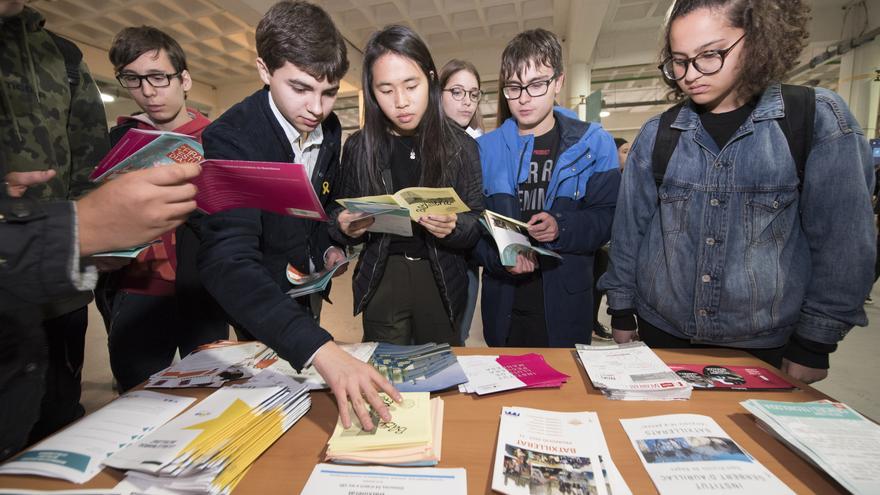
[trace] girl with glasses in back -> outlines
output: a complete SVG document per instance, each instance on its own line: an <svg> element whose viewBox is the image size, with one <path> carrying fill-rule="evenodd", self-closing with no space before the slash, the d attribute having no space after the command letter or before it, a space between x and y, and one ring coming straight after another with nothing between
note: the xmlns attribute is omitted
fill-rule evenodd
<svg viewBox="0 0 880 495"><path fill-rule="evenodd" d="M408 27L389 26L370 37L364 53L363 83L365 106L363 128L348 139L343 149L342 164L344 179L342 197L349 198L393 193L408 186L452 187L470 209L467 213L423 216L412 227L413 235L409 237L367 231L374 220L341 208L329 212L334 220L330 235L343 244L365 244L353 276L355 315L363 311L364 340L399 344L446 343L457 345L461 342L459 328L467 297L466 261L464 255L479 239L478 218L483 209L480 165L476 142L441 113L441 87L433 60L424 42Z"/></svg>
<svg viewBox="0 0 880 495"><path fill-rule="evenodd" d="M615 341L632 341L636 331L649 346L659 348L721 346L744 349L801 381L814 382L827 376L829 354L852 326L867 324L862 305L871 287L875 250L870 199L874 177L865 135L841 98L832 91L779 84L797 61L806 40L809 9L801 0L680 0L674 3L667 20L659 70L681 103L645 124L631 148L624 173L612 235L611 266L599 285L607 293Z"/></svg>

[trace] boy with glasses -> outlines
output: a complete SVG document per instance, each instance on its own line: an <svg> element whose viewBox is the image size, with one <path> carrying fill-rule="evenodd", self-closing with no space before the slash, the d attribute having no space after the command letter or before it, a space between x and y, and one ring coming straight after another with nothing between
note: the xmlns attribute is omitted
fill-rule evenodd
<svg viewBox="0 0 880 495"><path fill-rule="evenodd" d="M162 242L147 248L135 261L118 271L103 275L96 291L98 306L104 317L108 333L108 344L111 367L121 393L137 385L154 373L170 365L177 351L184 357L200 345L228 337L228 325L222 312L198 282L195 259L197 240L189 228L182 226L175 231L168 232L162 236ZM111 144L115 145L130 129L169 131L189 135L200 141L203 131L211 122L197 110L186 107L186 96L193 84L182 47L171 37L154 26L126 27L115 36L109 54L118 81L127 91L143 112L130 116L121 116L110 132Z"/></svg>
<svg viewBox="0 0 880 495"><path fill-rule="evenodd" d="M597 124L589 124L570 117L570 112L553 106L565 78L560 43L554 34L541 28L520 33L504 49L500 73L499 128L479 138L487 209L527 222L533 242L562 255L562 260L519 253L514 267L502 267L493 239L485 234L473 254L483 267L482 308L485 340L491 346L550 347L572 347L576 343L590 343L592 330L593 253L609 240L620 178L613 138Z"/></svg>

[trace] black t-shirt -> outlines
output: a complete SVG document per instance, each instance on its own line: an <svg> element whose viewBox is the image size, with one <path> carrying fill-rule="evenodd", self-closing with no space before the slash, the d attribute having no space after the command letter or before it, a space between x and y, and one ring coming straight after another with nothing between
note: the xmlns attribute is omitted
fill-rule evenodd
<svg viewBox="0 0 880 495"><path fill-rule="evenodd" d="M414 136L394 136L392 140L393 144L391 156L391 171L393 186L395 191L408 187L418 186L421 175L421 163L416 149L418 141ZM423 227L416 223L412 223L413 237L407 237L392 235L389 247L389 254L405 255L414 258L428 258L428 252L425 237L426 233Z"/></svg>
<svg viewBox="0 0 880 495"><path fill-rule="evenodd" d="M757 105L757 100L753 100L739 108L729 112L719 113L711 113L698 108L698 111L702 125L717 144L719 148L723 148L748 118Z"/></svg>
<svg viewBox="0 0 880 495"><path fill-rule="evenodd" d="M521 213L520 220L527 221L535 214L543 211L546 192L550 182L559 149L559 136L558 123L550 131L534 138L534 145L531 159L529 163L529 172L526 181L519 184L518 197Z"/></svg>

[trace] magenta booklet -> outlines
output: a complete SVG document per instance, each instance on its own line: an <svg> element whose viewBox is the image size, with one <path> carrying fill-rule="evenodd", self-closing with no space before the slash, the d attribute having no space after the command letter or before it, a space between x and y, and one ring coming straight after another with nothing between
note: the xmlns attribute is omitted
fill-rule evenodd
<svg viewBox="0 0 880 495"><path fill-rule="evenodd" d="M526 385L527 388L555 387L559 387L570 377L549 366L540 354L531 353L517 356L511 355L501 355L495 360Z"/></svg>
<svg viewBox="0 0 880 495"><path fill-rule="evenodd" d="M193 182L198 188L197 201L198 207L209 214L238 208L253 208L320 221L327 221L328 218L313 187L305 166L301 164L266 162L256 162L212 159L201 162L202 172Z"/></svg>
<svg viewBox="0 0 880 495"><path fill-rule="evenodd" d="M793 390L795 386L767 369L762 367L709 365L701 364L671 364L667 365L682 378L691 384L694 389L741 390Z"/></svg>

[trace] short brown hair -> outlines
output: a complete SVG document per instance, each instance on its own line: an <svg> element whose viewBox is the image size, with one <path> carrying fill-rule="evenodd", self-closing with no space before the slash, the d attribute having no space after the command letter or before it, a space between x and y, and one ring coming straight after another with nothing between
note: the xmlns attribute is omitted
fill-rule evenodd
<svg viewBox="0 0 880 495"><path fill-rule="evenodd" d="M138 27L128 27L123 29L114 37L109 53L109 57L116 73L120 72L125 66L133 62L144 53L163 50L167 53L175 72L179 73L187 69L187 63L185 53L177 41L169 35L155 27L145 25Z"/></svg>
<svg viewBox="0 0 880 495"><path fill-rule="evenodd" d="M340 81L348 69L346 42L325 10L315 5L302 1L283 0L271 7L258 24L256 31L256 44L258 56L262 59L270 73L289 62L318 80Z"/></svg>
<svg viewBox="0 0 880 495"><path fill-rule="evenodd" d="M736 90L740 95L750 98L761 93L772 83L782 81L787 73L795 66L809 35L806 25L810 18L810 8L801 0L677 0L671 10L667 19L660 60L665 61L671 56L670 35L671 25L675 20L699 9L706 8L715 10L724 17L730 26L744 30L742 62L735 86ZM682 98L684 94L675 81L671 81L663 77L664 82L670 87L675 98Z"/></svg>
<svg viewBox="0 0 880 495"><path fill-rule="evenodd" d="M504 49L499 77L499 90L497 124L499 127L511 115L508 103L500 88L515 75L521 76L531 65L537 67L543 65L553 68L554 76L560 76L564 71L561 42L555 33L540 28L521 32L513 38Z"/></svg>
<svg viewBox="0 0 880 495"><path fill-rule="evenodd" d="M481 89L481 79L479 73L474 65L470 62L459 59L451 59L441 68L439 77L440 89L444 90L450 78L457 73L463 71L469 72L476 78L478 89ZM469 127L482 130L482 117L479 105L477 101L476 110L469 123Z"/></svg>

